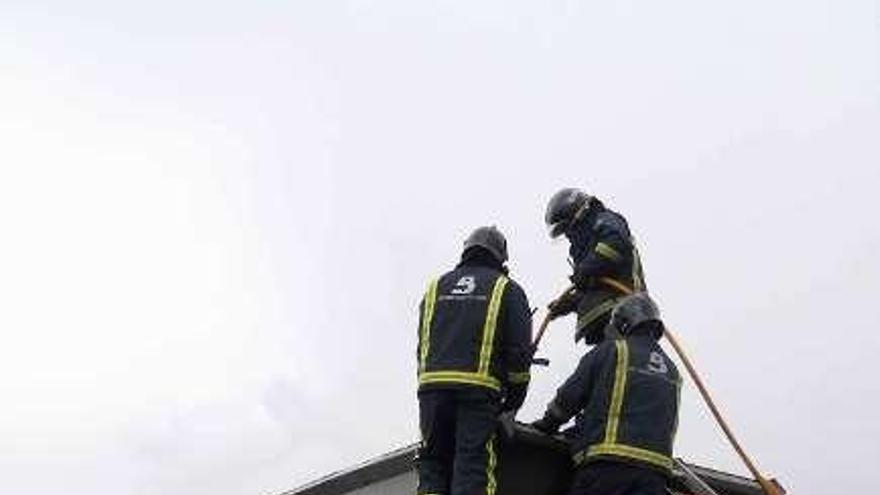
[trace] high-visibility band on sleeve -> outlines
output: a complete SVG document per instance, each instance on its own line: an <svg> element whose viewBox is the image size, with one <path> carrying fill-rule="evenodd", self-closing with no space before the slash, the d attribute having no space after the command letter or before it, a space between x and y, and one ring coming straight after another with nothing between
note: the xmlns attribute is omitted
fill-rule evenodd
<svg viewBox="0 0 880 495"><path fill-rule="evenodd" d="M616 262L623 259L622 255L615 249L609 245L603 242L600 242L595 245L595 250L599 255Z"/></svg>
<svg viewBox="0 0 880 495"><path fill-rule="evenodd" d="M632 284L634 292L640 292L644 290L644 285L643 281L644 277L643 269L641 265L640 256L637 248L635 244L634 238L632 241L633 246L632 253L633 260L632 267Z"/></svg>
<svg viewBox="0 0 880 495"><path fill-rule="evenodd" d="M419 371L422 372L426 369L427 358L430 347L430 330L433 317L436 300L437 287L439 279L433 279L430 283L424 298L423 307L422 324L420 334L420 356Z"/></svg>
<svg viewBox="0 0 880 495"><path fill-rule="evenodd" d="M508 373L508 382L512 384L519 384L528 383L530 380L530 371L525 371L523 372L512 372Z"/></svg>

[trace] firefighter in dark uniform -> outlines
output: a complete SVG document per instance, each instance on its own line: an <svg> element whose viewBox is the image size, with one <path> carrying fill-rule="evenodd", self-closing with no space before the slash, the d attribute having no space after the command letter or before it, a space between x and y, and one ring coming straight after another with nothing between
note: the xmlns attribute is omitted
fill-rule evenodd
<svg viewBox="0 0 880 495"><path fill-rule="evenodd" d="M576 288L550 305L550 314L553 319L576 311L578 316L575 337L576 341L584 338L587 344L594 344L600 340L612 309L619 300L629 292L637 292L646 290L640 259L626 220L623 216L605 207L601 201L578 189L566 188L557 192L548 203L545 218L551 237L555 238L564 234L570 242L569 256L574 271L570 278Z"/></svg>
<svg viewBox="0 0 880 495"><path fill-rule="evenodd" d="M548 434L554 432L572 417L576 415L575 427L571 430L573 459L577 469L569 495L663 495L672 469L672 447L677 424L681 379L676 367L657 342L665 332L657 307L645 293L639 293L625 298L613 311L605 339L582 358L577 369L558 391L542 418L533 423L534 427Z"/></svg>
<svg viewBox="0 0 880 495"><path fill-rule="evenodd" d="M418 454L418 495L493 495L497 483L495 475L498 460L496 434L499 414L514 415L524 401L529 380L531 324L531 314L526 295L519 285L508 277L506 239L494 226L477 228L465 241L460 263L451 271L431 281L420 305L418 364L420 427L422 438Z"/></svg>

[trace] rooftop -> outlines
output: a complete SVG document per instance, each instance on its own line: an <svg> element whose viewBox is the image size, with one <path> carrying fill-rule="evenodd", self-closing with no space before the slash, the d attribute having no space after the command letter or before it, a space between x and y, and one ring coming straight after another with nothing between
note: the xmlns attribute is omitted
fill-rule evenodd
<svg viewBox="0 0 880 495"><path fill-rule="evenodd" d="M502 444L498 495L561 495L565 493L572 470L566 442L560 437L548 437L523 424L517 424L511 438L505 440ZM338 472L333 473L300 487L285 492L279 495L341 495L364 489L368 493L370 487L379 483L400 478L401 486L413 488L406 494L413 493L415 480L414 465L416 445L410 445ZM670 487L672 493L684 495L762 495L761 488L754 480L693 464L677 458ZM395 492L386 488L382 490L373 490L374 494Z"/></svg>

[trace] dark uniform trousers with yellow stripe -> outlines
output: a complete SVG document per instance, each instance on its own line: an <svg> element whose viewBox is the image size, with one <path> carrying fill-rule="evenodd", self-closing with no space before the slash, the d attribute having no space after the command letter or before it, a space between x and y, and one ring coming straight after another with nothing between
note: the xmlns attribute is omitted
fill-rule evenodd
<svg viewBox="0 0 880 495"><path fill-rule="evenodd" d="M638 333L622 339L603 341L583 357L576 371L560 388L545 414L555 424L561 424L576 415L572 446L574 463L578 468L570 495L662 495L665 490L666 480L672 470L672 447L677 424L681 378L674 364L651 335Z"/></svg>
<svg viewBox="0 0 880 495"><path fill-rule="evenodd" d="M492 494L496 485L495 474L497 463L497 445L495 437L497 418L499 411L497 398L492 396L496 392L471 387L461 389L441 389L427 390L419 392L420 424L423 437L419 456L420 494Z"/></svg>
<svg viewBox="0 0 880 495"><path fill-rule="evenodd" d="M499 271L485 267L465 264L431 282L420 307L419 346L418 350L420 427L422 436L418 457L419 495L493 495L496 488L495 474L498 460L496 434L499 412L518 409L522 404L529 379L531 320L527 299L521 288Z"/></svg>
<svg viewBox="0 0 880 495"><path fill-rule="evenodd" d="M639 255L627 223L623 216L605 207L597 200L588 215L578 220L568 234L570 245L569 253L573 266L572 280L576 285L581 296L575 308L577 312L577 335L598 336L607 324L612 309L628 291L638 292L645 290L644 277Z"/></svg>

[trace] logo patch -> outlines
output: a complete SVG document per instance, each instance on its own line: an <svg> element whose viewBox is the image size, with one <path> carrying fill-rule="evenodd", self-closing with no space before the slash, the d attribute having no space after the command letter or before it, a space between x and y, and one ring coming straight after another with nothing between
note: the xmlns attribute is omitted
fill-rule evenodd
<svg viewBox="0 0 880 495"><path fill-rule="evenodd" d="M476 281L474 276L462 276L456 283L454 287L450 292L451 294L458 295L465 295L473 293L476 288Z"/></svg>

